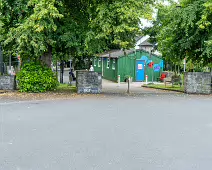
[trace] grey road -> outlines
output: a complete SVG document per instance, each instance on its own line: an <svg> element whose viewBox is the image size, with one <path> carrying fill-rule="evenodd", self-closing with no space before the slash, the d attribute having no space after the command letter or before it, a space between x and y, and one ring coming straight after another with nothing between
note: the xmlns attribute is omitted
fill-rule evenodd
<svg viewBox="0 0 212 170"><path fill-rule="evenodd" d="M160 95L120 96L101 95L93 96L84 96L62 101L57 100L53 101L37 101L31 102L27 101L19 102L8 102L0 104L0 170L208 170L212 168L212 96L191 96L179 94L173 94L169 95L162 94Z"/></svg>

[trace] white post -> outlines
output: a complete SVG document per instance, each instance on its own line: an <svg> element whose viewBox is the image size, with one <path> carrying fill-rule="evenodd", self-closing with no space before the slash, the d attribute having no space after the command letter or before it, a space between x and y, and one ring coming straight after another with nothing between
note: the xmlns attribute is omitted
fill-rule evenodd
<svg viewBox="0 0 212 170"><path fill-rule="evenodd" d="M10 53L9 60L9 70L10 70L9 74L12 75L11 62L11 55Z"/></svg>
<svg viewBox="0 0 212 170"><path fill-rule="evenodd" d="M120 86L120 75L118 75L118 86Z"/></svg>
<svg viewBox="0 0 212 170"><path fill-rule="evenodd" d="M146 86L148 83L148 75L146 75Z"/></svg>
<svg viewBox="0 0 212 170"><path fill-rule="evenodd" d="M184 67L184 73L186 70L186 59L185 57L183 61Z"/></svg>
<svg viewBox="0 0 212 170"><path fill-rule="evenodd" d="M102 77L104 76L104 72L103 74L104 70L103 65L104 67L103 60L103 56L101 59L102 71Z"/></svg>

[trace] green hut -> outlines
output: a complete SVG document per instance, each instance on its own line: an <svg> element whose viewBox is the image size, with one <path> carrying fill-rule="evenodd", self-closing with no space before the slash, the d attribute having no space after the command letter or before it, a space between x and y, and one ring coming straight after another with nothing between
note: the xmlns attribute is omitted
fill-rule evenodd
<svg viewBox="0 0 212 170"><path fill-rule="evenodd" d="M160 76L162 71L163 71L163 61L160 56L155 55L143 50L114 50L98 55L97 57L93 58L93 61L94 71L101 73L104 79L110 80L116 82L118 79L118 75L120 75L120 82L124 82L128 76L132 77L133 82L134 81L140 82L145 81L146 74L148 77L148 81L157 81Z"/></svg>

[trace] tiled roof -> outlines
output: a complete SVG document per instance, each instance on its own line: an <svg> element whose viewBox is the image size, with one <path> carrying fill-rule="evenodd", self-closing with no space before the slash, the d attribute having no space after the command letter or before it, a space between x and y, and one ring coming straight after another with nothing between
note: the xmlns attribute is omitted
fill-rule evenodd
<svg viewBox="0 0 212 170"><path fill-rule="evenodd" d="M104 53L100 54L97 55L100 57L106 57L117 58L125 55L126 54L127 55L134 52L136 50L123 50L125 51L121 50L110 50L112 51L108 51Z"/></svg>
<svg viewBox="0 0 212 170"><path fill-rule="evenodd" d="M138 45L141 46L154 46L152 44L148 42L148 39L146 40L140 44Z"/></svg>

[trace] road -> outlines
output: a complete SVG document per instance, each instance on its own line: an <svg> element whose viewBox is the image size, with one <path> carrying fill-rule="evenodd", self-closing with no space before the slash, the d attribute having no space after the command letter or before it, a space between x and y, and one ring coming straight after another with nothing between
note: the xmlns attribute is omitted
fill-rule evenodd
<svg viewBox="0 0 212 170"><path fill-rule="evenodd" d="M87 96L81 96L68 100L42 101L36 101L8 102L0 104L0 170L199 170L210 169L212 166L212 104L212 96L201 96L177 94L160 94L154 95L150 95L130 96L101 95Z"/></svg>

